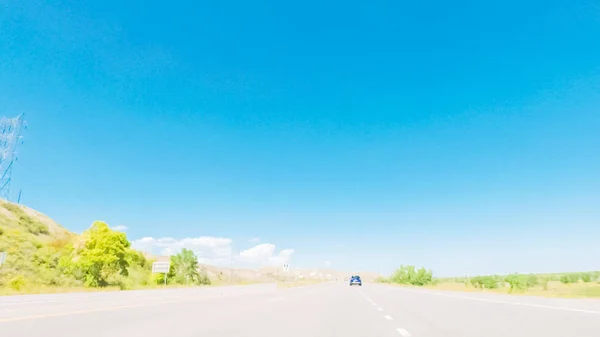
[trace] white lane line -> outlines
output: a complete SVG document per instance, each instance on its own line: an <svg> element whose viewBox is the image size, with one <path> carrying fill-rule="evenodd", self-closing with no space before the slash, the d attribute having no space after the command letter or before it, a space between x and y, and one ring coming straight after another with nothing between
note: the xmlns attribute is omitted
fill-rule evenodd
<svg viewBox="0 0 600 337"><path fill-rule="evenodd" d="M493 303L514 305L517 306L524 306L541 308L548 309L568 311L600 315L600 311L581 309L566 307L562 307L538 304L518 302L507 301L490 299L482 298L467 296L461 296L441 293L433 292L424 292L422 293L446 297L464 299Z"/></svg>
<svg viewBox="0 0 600 337"><path fill-rule="evenodd" d="M381 312L382 311L384 310L380 307L378 307L377 310Z"/></svg>
<svg viewBox="0 0 600 337"><path fill-rule="evenodd" d="M384 318L388 320L393 320L393 318L389 315L385 315Z"/></svg>
<svg viewBox="0 0 600 337"><path fill-rule="evenodd" d="M411 336L409 332L407 330L400 328L399 329L398 327L397 332L400 334L405 337L409 337Z"/></svg>
<svg viewBox="0 0 600 337"><path fill-rule="evenodd" d="M278 296L280 297L277 297L269 299L269 301L281 301L285 299L286 298L282 296Z"/></svg>
<svg viewBox="0 0 600 337"><path fill-rule="evenodd" d="M376 304L372 302L371 301L372 306L376 306Z"/></svg>

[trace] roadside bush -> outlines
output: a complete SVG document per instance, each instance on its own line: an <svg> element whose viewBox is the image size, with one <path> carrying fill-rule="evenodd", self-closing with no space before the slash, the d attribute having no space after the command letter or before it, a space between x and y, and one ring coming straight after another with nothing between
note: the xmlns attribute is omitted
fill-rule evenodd
<svg viewBox="0 0 600 337"><path fill-rule="evenodd" d="M566 284L570 284L579 282L580 276L578 273L567 273L569 274L565 274L561 275L560 280L561 283Z"/></svg>
<svg viewBox="0 0 600 337"><path fill-rule="evenodd" d="M501 280L498 276L491 276L487 275L489 276L476 276L471 278L470 281L473 286L477 288L484 289L495 289L499 287L499 284Z"/></svg>
<svg viewBox="0 0 600 337"><path fill-rule="evenodd" d="M151 275L152 284L157 285L164 285L164 278L165 274L163 273L155 273ZM168 279L167 280L168 282Z"/></svg>
<svg viewBox="0 0 600 337"><path fill-rule="evenodd" d="M427 270L424 268L419 268L417 271L414 266L410 265L403 265L394 272L390 278L390 281L395 283L402 284L408 284L420 286L431 284L433 279L432 272Z"/></svg>
<svg viewBox="0 0 600 337"><path fill-rule="evenodd" d="M17 275L9 281L9 284L10 288L16 291L20 291L26 284L26 281L24 277L20 275Z"/></svg>
<svg viewBox="0 0 600 337"><path fill-rule="evenodd" d="M131 278L120 275L116 275L110 284L116 284L119 288L121 290L132 290L134 287L134 283L135 283Z"/></svg>
<svg viewBox="0 0 600 337"><path fill-rule="evenodd" d="M581 280L586 283L587 283L591 282L593 278L593 274L591 273L581 273Z"/></svg>
<svg viewBox="0 0 600 337"><path fill-rule="evenodd" d="M199 277L198 282L198 284L203 285L211 285L211 281L209 277L205 274L201 274Z"/></svg>
<svg viewBox="0 0 600 337"><path fill-rule="evenodd" d="M505 280L509 285L509 290L510 292L517 291L523 291L527 289L527 283L525 279L522 275L517 274L513 274L506 277L505 276Z"/></svg>
<svg viewBox="0 0 600 337"><path fill-rule="evenodd" d="M128 277L124 278L123 276L119 281L121 283L126 283L131 288L138 286L144 286L153 285L152 273L150 268L147 268L146 267L135 264L130 266L128 270ZM121 284L118 285L122 288Z"/></svg>
<svg viewBox="0 0 600 337"><path fill-rule="evenodd" d="M529 287L533 287L539 284L539 280L537 275L533 274L529 274L527 277L527 286Z"/></svg>
<svg viewBox="0 0 600 337"><path fill-rule="evenodd" d="M512 274L505 277L504 281L508 283L510 292L517 291L524 291L532 287L536 286L539 282L537 275L533 274L526 275L522 274Z"/></svg>
<svg viewBox="0 0 600 337"><path fill-rule="evenodd" d="M548 284L551 279L547 276L544 276L540 277L540 282L542 285L542 289L544 290L548 290Z"/></svg>

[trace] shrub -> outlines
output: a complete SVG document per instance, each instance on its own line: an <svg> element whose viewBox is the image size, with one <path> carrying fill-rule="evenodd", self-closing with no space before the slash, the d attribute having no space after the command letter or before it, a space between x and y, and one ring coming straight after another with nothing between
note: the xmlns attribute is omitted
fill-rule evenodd
<svg viewBox="0 0 600 337"><path fill-rule="evenodd" d="M506 277L505 276L505 280L509 285L509 291L516 291L514 290L521 291L527 289L527 285L526 280L521 276L523 275L516 274L512 274Z"/></svg>
<svg viewBox="0 0 600 337"><path fill-rule="evenodd" d="M592 273L581 273L581 280L586 283L588 283L592 281L593 275Z"/></svg>
<svg viewBox="0 0 600 337"><path fill-rule="evenodd" d="M433 279L432 272L427 270L423 268L416 270L414 266L410 265L406 266L402 265L401 267L394 272L390 278L390 281L395 283L402 284L408 284L420 286L431 284Z"/></svg>
<svg viewBox="0 0 600 337"><path fill-rule="evenodd" d="M153 285L154 284L159 285L163 285L165 282L165 274L163 273L153 273L151 277Z"/></svg>
<svg viewBox="0 0 600 337"><path fill-rule="evenodd" d="M112 283L117 285L118 286L120 290L129 290L133 289L134 282L131 278L122 276L123 275L120 275L116 276Z"/></svg>
<svg viewBox="0 0 600 337"><path fill-rule="evenodd" d="M153 284L152 276L151 273L151 269L146 268L142 266L133 264L128 270L128 276L120 278L118 283L121 288L124 287L120 283L129 282L126 284L130 288L137 286L145 286Z"/></svg>
<svg viewBox="0 0 600 337"><path fill-rule="evenodd" d="M26 281L24 277L20 275L19 275L17 276L16 276L9 281L9 284L10 288L16 291L20 291L26 284Z"/></svg>
<svg viewBox="0 0 600 337"><path fill-rule="evenodd" d="M500 279L498 276L476 276L472 278L471 277L470 281L473 286L477 288L484 289L495 289L499 287Z"/></svg>
<svg viewBox="0 0 600 337"><path fill-rule="evenodd" d="M210 279L206 274L202 274L199 276L198 283L198 284L203 285L210 285L211 283Z"/></svg>
<svg viewBox="0 0 600 337"><path fill-rule="evenodd" d="M529 274L527 277L527 286L529 287L533 287L539 284L539 280L537 275L533 274Z"/></svg>
<svg viewBox="0 0 600 337"><path fill-rule="evenodd" d="M536 286L539 282L537 275L533 274L526 275L520 274L513 274L506 276L504 280L509 284L509 292L516 291L524 291L532 287Z"/></svg>
<svg viewBox="0 0 600 337"><path fill-rule="evenodd" d="M578 283L580 276L578 273L567 273L569 274L565 274L561 275L560 280L561 283L566 284Z"/></svg>
<svg viewBox="0 0 600 337"><path fill-rule="evenodd" d="M551 282L551 278L547 276L544 276L540 277L540 282L542 285L542 289L544 290L548 290L548 284L550 280Z"/></svg>

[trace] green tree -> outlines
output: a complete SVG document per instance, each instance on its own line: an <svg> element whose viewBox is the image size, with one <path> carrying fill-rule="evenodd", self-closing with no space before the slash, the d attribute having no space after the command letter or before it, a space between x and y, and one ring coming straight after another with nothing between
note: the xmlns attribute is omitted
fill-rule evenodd
<svg viewBox="0 0 600 337"><path fill-rule="evenodd" d="M191 250L183 248L180 253L171 257L171 263L169 272L167 278L173 282L180 284L200 283L200 275L198 271L198 261L196 256Z"/></svg>
<svg viewBox="0 0 600 337"><path fill-rule="evenodd" d="M132 260L137 260L138 256L132 258L132 251L130 248L130 243L124 233L111 230L107 224L96 220L92 225L83 235L85 240L84 246L79 253L76 265L81 270L86 285L91 287L106 286L112 278L128 275L128 268Z"/></svg>

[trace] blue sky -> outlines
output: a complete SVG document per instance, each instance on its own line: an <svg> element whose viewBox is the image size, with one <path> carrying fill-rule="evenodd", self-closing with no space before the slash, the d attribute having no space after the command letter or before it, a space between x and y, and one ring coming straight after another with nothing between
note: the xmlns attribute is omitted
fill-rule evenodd
<svg viewBox="0 0 600 337"><path fill-rule="evenodd" d="M150 238L152 248L177 248L190 243L222 258L215 249L248 250L276 263L289 258L294 266L321 267L329 260L333 268L389 272L402 263L424 265L440 275L596 269L600 251L597 239L600 234L600 45L600 6L591 1L422 2L418 3L338 1L285 4L280 1L156 1L132 2L30 1L2 0L0 4L0 114L9 116L24 112L29 125L14 174L13 191L23 190L23 203L46 213L73 231L82 232L96 219L127 228L130 239Z"/></svg>

